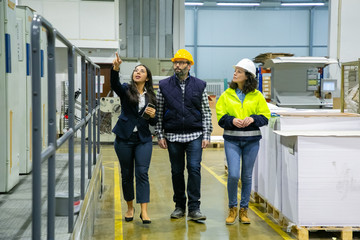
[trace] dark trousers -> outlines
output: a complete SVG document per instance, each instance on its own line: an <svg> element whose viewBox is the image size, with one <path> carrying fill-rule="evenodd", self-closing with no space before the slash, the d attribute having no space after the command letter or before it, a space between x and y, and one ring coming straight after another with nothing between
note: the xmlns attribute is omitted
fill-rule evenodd
<svg viewBox="0 0 360 240"><path fill-rule="evenodd" d="M188 173L187 189L188 203L188 211L190 212L196 210L200 208L200 199L201 177L201 171L202 147L201 149L202 141L202 136L199 138L189 142L184 143L167 141L169 156L171 164L172 179L174 195L173 198L176 207L179 207L185 210L186 205L185 184L184 172L185 168L185 152L186 154L186 165Z"/></svg>
<svg viewBox="0 0 360 240"><path fill-rule="evenodd" d="M114 143L114 147L120 164L121 170L122 188L125 201L130 201L134 200L134 168L135 166L136 189L136 203L148 203L150 200L150 189L148 175L148 171L150 163L152 152L152 143L151 141L143 143L139 140L137 133L133 133L129 140L124 140L117 137L116 138Z"/></svg>

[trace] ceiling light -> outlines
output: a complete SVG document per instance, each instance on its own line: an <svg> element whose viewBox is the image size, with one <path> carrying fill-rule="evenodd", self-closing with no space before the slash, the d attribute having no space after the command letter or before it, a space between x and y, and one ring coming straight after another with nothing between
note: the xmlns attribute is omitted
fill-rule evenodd
<svg viewBox="0 0 360 240"><path fill-rule="evenodd" d="M323 6L326 4L322 3L312 3L308 2L310 3L281 3L281 6Z"/></svg>
<svg viewBox="0 0 360 240"><path fill-rule="evenodd" d="M230 3L223 2L219 3L216 3L216 5L221 6L258 6L261 4L259 3Z"/></svg>
<svg viewBox="0 0 360 240"><path fill-rule="evenodd" d="M205 3L202 2L185 2L185 6L201 6Z"/></svg>

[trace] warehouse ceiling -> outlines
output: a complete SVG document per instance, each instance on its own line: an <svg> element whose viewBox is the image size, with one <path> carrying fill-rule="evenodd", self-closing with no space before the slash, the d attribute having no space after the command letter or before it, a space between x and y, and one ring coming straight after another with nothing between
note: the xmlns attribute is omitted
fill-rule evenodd
<svg viewBox="0 0 360 240"><path fill-rule="evenodd" d="M328 4L329 0L185 0L185 3L195 2L199 3L204 3L203 7L204 6L216 6L216 3L259 3L260 5L256 7L285 7L280 5L282 4L280 3L324 3L324 6L328 6Z"/></svg>

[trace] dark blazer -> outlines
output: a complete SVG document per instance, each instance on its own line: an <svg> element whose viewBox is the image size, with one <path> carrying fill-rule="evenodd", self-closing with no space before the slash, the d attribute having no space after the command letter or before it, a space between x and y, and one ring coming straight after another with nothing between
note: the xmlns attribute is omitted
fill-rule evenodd
<svg viewBox="0 0 360 240"><path fill-rule="evenodd" d="M154 118L150 118L147 120L141 117L141 115L144 111L149 101L147 93L145 96L145 106L139 113L138 109L138 105L134 105L130 103L127 93L129 87L127 83L121 84L119 80L119 73L111 68L111 87L120 98L121 100L121 113L117 122L115 126L112 131L120 138L125 140L129 139L129 138L132 133L135 126L137 126L139 137L141 142L145 142L152 141L152 137L151 133L149 129L149 124L153 126L157 123L157 116Z"/></svg>

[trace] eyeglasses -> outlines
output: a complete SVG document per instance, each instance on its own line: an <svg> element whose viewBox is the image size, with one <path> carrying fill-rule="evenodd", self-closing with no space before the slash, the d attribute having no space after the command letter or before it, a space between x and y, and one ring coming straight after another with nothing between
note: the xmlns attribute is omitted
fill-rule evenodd
<svg viewBox="0 0 360 240"><path fill-rule="evenodd" d="M185 64L189 64L189 62L183 61L175 61L174 60L173 65L175 65L179 64L181 66Z"/></svg>

